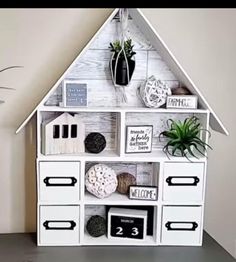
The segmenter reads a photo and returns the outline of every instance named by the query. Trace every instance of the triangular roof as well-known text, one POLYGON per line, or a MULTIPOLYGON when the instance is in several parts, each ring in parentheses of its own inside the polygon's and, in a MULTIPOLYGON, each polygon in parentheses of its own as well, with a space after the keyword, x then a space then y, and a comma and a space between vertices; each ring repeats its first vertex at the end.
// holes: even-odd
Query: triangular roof
MULTIPOLYGON (((128 10, 130 15, 134 21, 142 32, 145 37, 150 41, 152 45, 159 53, 170 69, 181 82, 194 94, 198 96, 198 100, 201 107, 210 111, 210 125, 212 129, 218 132, 228 135, 228 131, 208 103, 200 91, 193 82, 186 72, 182 67, 161 38, 147 19, 142 13, 139 9, 134 9, 132 8, 128 10)), ((31 113, 24 121, 19 127, 16 131, 17 134, 28 122, 37 110, 39 106, 45 103, 61 82, 70 69, 71 69, 79 58, 87 51, 89 47, 105 27, 116 15, 119 9, 115 9, 102 26, 92 38, 85 47, 82 51, 76 58, 73 62, 42 100, 31 113)))
POLYGON ((55 116, 53 116, 42 123, 44 124, 42 125, 47 125, 51 123, 55 122, 59 120, 65 116, 75 121, 76 121, 77 118, 76 118, 69 113, 67 112, 61 114, 55 118, 55 116))

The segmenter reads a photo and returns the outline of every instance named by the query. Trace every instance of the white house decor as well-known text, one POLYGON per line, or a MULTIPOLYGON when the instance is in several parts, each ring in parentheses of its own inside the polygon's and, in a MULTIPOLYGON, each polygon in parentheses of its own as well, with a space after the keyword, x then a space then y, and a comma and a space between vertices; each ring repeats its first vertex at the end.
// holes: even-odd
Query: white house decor
POLYGON ((197 103, 198 99, 197 96, 191 95, 170 95, 172 96, 168 96, 167 99, 166 108, 183 109, 196 109, 197 107, 197 103))
POLYGON ((157 79, 152 74, 145 82, 140 85, 139 89, 139 93, 142 100, 144 104, 148 107, 152 108, 156 108, 160 107, 166 103, 167 96, 171 95, 171 90, 164 82, 159 79, 157 79))
POLYGON ((65 107, 74 107, 87 106, 88 101, 87 100, 87 84, 85 83, 79 83, 74 81, 66 80, 63 82, 62 98, 63 100, 62 105, 65 107))
POLYGON ((104 198, 110 196, 116 189, 118 184, 116 175, 115 171, 106 165, 102 164, 97 164, 93 166, 87 171, 85 178, 85 185, 87 190, 98 198, 104 198))
POLYGON ((153 186, 147 186, 131 185, 129 188, 129 198, 132 199, 146 200, 150 200, 154 201, 157 200, 157 193, 158 195, 157 187, 153 186))
MULTIPOLYGON (((36 113, 37 178, 37 245, 42 246, 120 246, 156 246, 175 245, 198 246, 202 245, 203 235, 205 195, 208 157, 196 152, 196 158, 190 155, 189 160, 184 157, 167 156, 162 150, 167 141, 159 138, 160 133, 167 129, 167 120, 171 119, 177 123, 194 116, 198 118, 202 129, 207 130, 212 129, 223 134, 229 134, 225 127, 196 86, 139 8, 130 8, 126 32, 127 39, 131 39, 134 46, 136 66, 128 87, 125 88, 128 104, 117 106, 117 98, 112 79, 109 64, 111 53, 108 47, 109 43, 119 39, 120 18, 120 9, 115 9, 104 24, 38 105, 16 130, 17 134, 36 113), (70 82, 87 85, 88 106, 61 106, 63 85, 70 82), (170 90, 184 86, 198 98, 198 108, 165 108, 166 96, 170 94, 170 90), (91 217, 98 216, 106 218, 109 207, 115 221, 106 220, 108 233, 97 238, 90 235, 85 227, 91 217), (117 191, 117 174, 128 173, 135 175, 138 188, 132 187, 132 199, 117 191), (99 133, 104 135, 106 142, 104 150, 98 154, 91 153, 84 150, 84 139, 91 133, 99 133), (154 198, 154 189, 146 186, 158 187, 157 200, 150 201, 154 198), (156 76, 147 81, 147 76, 156 76), (144 84, 139 91, 140 82, 144 84), (139 92, 144 100, 140 99, 139 92)), ((209 132, 202 132, 201 140, 208 144, 209 132)))
POLYGON ((147 211, 145 210, 126 209, 118 208, 110 208, 108 214, 108 237, 109 239, 126 238, 134 240, 145 240, 147 232, 147 211))
POLYGON ((126 129, 126 153, 147 153, 151 152, 152 148, 152 140, 153 130, 153 126, 149 125, 145 125, 147 126, 127 126, 126 129))
POLYGON ((74 153, 75 154, 84 152, 85 127, 83 122, 76 113, 73 117, 70 113, 64 113, 54 119, 45 120, 42 124, 42 153, 46 155, 55 154, 70 154, 74 153))

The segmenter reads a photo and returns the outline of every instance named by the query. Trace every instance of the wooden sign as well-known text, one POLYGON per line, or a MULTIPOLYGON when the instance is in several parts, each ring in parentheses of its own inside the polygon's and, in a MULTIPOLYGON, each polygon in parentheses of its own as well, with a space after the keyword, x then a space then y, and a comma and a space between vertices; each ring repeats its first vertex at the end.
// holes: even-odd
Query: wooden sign
POLYGON ((129 187, 129 197, 130 199, 139 200, 149 200, 153 201, 157 200, 158 191, 157 193, 157 187, 153 186, 143 186, 133 185, 129 187))
POLYGON ((63 86, 63 106, 66 107, 78 107, 87 106, 87 84, 85 83, 78 83, 74 81, 64 81, 63 86))
POLYGON ((126 129, 126 153, 146 153, 151 152, 152 148, 152 142, 153 130, 153 126, 151 125, 146 125, 144 126, 127 126, 126 129))
POLYGON ((197 107, 197 105, 198 97, 193 95, 172 95, 167 97, 166 108, 172 109, 170 108, 177 109, 196 109, 197 107))
POLYGON ((146 236, 147 222, 147 211, 145 210, 128 209, 122 208, 110 208, 109 212, 108 213, 108 238, 127 238, 140 240, 144 240, 146 236))

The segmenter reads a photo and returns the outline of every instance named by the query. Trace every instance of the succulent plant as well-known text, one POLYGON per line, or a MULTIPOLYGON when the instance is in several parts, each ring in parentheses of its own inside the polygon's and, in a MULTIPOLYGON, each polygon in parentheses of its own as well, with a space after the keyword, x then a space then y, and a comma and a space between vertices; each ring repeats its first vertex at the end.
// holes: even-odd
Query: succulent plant
POLYGON ((188 155, 193 157, 198 158, 194 152, 198 151, 201 155, 205 156, 204 152, 208 148, 212 149, 211 146, 204 142, 200 137, 200 133, 204 131, 210 133, 208 130, 202 128, 199 119, 195 116, 187 118, 182 122, 180 120, 176 121, 169 119, 167 123, 169 130, 166 130, 160 133, 159 139, 163 136, 167 138, 167 144, 163 147, 163 151, 168 155, 175 156, 180 156, 185 157, 189 160, 188 155))
MULTIPOLYGON (((132 39, 127 39, 129 40, 124 41, 124 51, 128 59, 131 59, 133 55, 137 54, 133 50, 134 45, 132 45, 132 39)), ((117 40, 112 43, 110 43, 110 47, 109 45, 110 51, 115 53, 115 59, 116 57, 121 50, 122 49, 121 42, 118 40, 117 40)), ((124 53, 122 51, 120 55, 121 58, 124 57, 124 53)))

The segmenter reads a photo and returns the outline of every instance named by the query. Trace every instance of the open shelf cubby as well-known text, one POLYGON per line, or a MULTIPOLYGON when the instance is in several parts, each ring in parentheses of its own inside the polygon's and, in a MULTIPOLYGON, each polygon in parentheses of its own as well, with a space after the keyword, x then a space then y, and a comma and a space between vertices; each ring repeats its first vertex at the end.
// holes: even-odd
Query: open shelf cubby
POLYGON ((158 232, 158 227, 157 225, 158 221, 157 217, 158 213, 158 209, 157 206, 131 206, 125 207, 127 206, 107 205, 86 205, 84 215, 84 230, 83 245, 120 245, 120 241, 122 241, 122 245, 156 245, 159 240, 160 236, 160 232, 158 232), (108 217, 108 210, 113 207, 118 208, 122 208, 140 210, 147 210, 147 229, 146 227, 147 233, 145 239, 141 240, 132 239, 126 238, 122 238, 112 239, 108 238, 108 233, 106 228, 106 234, 99 237, 93 237, 87 232, 86 225, 91 216, 98 215, 104 218, 106 222, 106 227, 108 227, 109 226, 107 221, 108 217))
MULTIPOLYGON (((67 155, 72 156, 74 155, 83 157, 90 156, 96 156, 98 155, 89 152, 85 149, 78 153, 51 153, 45 152, 45 139, 46 135, 43 127, 48 124, 52 123, 65 113, 68 114, 74 118, 82 121, 85 129, 85 134, 82 135, 85 137, 90 133, 95 132, 101 133, 105 138, 106 142, 106 146, 104 150, 99 154, 102 156, 109 157, 120 156, 119 147, 120 125, 119 123, 120 119, 120 114, 117 112, 86 112, 86 108, 82 111, 78 112, 72 110, 66 111, 55 111, 57 112, 49 111, 41 111, 39 115, 39 121, 40 126, 38 130, 39 130, 41 139, 39 155, 44 155, 51 156, 55 155, 58 157, 67 155)), ((59 126, 58 129, 58 140, 62 140, 60 139, 63 138, 64 126, 63 124, 58 125, 59 120, 54 124, 59 126)), ((70 125, 69 127, 68 139, 70 137, 70 125)), ((78 124, 78 133, 81 127, 78 124)), ((84 142, 84 139, 81 140, 81 146, 84 142)), ((78 140, 79 138, 79 132, 78 134, 78 140)), ((51 132, 55 132, 54 130, 51 132)), ((61 143, 67 143, 66 142, 61 143)))
MULTIPOLYGON (((194 112, 185 111, 179 112, 171 111, 173 112, 160 112, 158 113, 150 111, 146 112, 126 112, 125 117, 125 129, 129 126, 135 126, 150 125, 153 127, 152 140, 152 149, 150 153, 140 154, 142 156, 152 156, 154 157, 159 155, 160 157, 163 148, 167 141, 166 139, 160 136, 161 131, 168 130, 172 120, 177 121, 183 121, 187 118, 194 116, 198 118, 203 130, 204 129, 207 129, 207 112, 202 111, 198 112, 197 110, 194 112)), ((137 154, 129 153, 124 152, 126 156, 135 157, 137 156, 137 154)), ((203 131, 201 137, 206 143, 207 136, 203 131)), ((126 130, 124 131, 126 134, 126 130)))
MULTIPOLYGON (((155 163, 151 162, 99 162, 108 166, 114 170, 117 175, 124 173, 128 173, 133 175, 136 179, 136 185, 145 186, 153 186, 158 187, 159 179, 159 170, 160 166, 158 162, 155 163)), ((138 200, 129 199, 128 194, 120 194, 117 190, 109 196, 103 199, 100 199, 93 195, 85 189, 85 195, 84 200, 86 204, 111 204, 134 205, 152 205, 158 201, 138 200)), ((85 167, 85 173, 94 165, 98 163, 96 162, 86 162, 85 167)))

